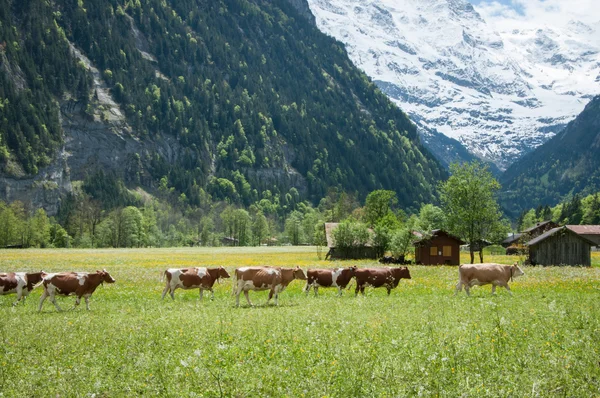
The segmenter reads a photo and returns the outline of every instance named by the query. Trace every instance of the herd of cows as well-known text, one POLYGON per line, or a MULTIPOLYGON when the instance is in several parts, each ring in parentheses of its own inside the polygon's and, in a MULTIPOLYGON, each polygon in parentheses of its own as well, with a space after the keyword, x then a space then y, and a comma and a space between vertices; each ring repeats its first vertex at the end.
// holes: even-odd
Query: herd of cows
MULTIPOLYGON (((397 287, 401 279, 412 279, 408 267, 359 268, 355 266, 343 268, 325 269, 309 269, 306 274, 300 267, 290 268, 258 266, 256 267, 243 267, 235 269, 232 292, 236 297, 236 306, 239 306, 239 295, 243 292, 250 307, 249 290, 260 291, 269 290, 267 305, 273 297, 277 306, 279 294, 295 279, 308 281, 304 290, 308 294, 312 288, 317 296, 319 287, 337 287, 339 296, 354 277, 356 284, 355 295, 364 294, 365 287, 385 287, 389 296, 392 289, 397 287)), ((63 272, 59 273, 27 272, 0 273, 0 295, 16 294, 17 298, 13 305, 17 305, 20 300, 24 300, 31 291, 38 286, 43 286, 43 292, 40 299, 38 311, 42 310, 44 302, 48 297, 59 311, 62 311, 56 301, 56 295, 75 295, 76 299, 74 308, 78 306, 83 296, 89 311, 89 299, 99 285, 105 283, 114 283, 115 279, 105 270, 93 272, 63 272)), ((488 263, 484 264, 464 264, 459 267, 459 279, 455 294, 461 291, 463 286, 468 296, 471 286, 492 284, 492 294, 497 286, 505 287, 510 292, 508 282, 524 273, 517 263, 510 265, 488 263)), ((163 274, 166 284, 162 294, 163 300, 167 292, 174 300, 174 291, 179 288, 184 289, 199 289, 201 300, 205 289, 214 297, 213 285, 218 279, 231 278, 225 267, 208 268, 202 267, 178 268, 167 269, 163 274)))

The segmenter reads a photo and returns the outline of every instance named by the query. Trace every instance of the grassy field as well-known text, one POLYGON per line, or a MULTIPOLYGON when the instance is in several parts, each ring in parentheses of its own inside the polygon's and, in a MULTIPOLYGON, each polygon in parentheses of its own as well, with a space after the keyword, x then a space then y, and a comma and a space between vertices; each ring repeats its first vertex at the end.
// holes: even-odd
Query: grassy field
MULTIPOLYGON (((118 282, 99 287, 92 298, 89 313, 82 304, 77 310, 58 313, 48 300, 41 314, 36 311, 41 290, 34 291, 24 306, 10 307, 15 296, 0 296, 0 397, 106 397, 151 396, 305 397, 488 396, 541 396, 600 397, 600 255, 594 252, 593 268, 524 268, 526 275, 512 282, 513 297, 503 290, 491 297, 490 286, 474 288, 471 297, 453 296, 457 278, 457 267, 410 267, 412 280, 403 280, 388 298, 384 289, 369 289, 366 297, 355 298, 353 289, 336 298, 334 289, 321 289, 319 298, 302 294, 303 283, 296 281, 280 296, 280 307, 265 307, 267 292, 250 292, 256 307, 234 307, 230 281, 218 285, 214 300, 199 301, 198 291, 176 291, 176 300, 159 300, 164 284, 160 282, 161 271, 170 266, 225 266, 231 271, 238 266, 259 265, 322 267, 341 265, 374 266, 372 261, 333 263, 318 260, 314 248, 279 248, 155 249, 125 250, 20 250, 0 252, 0 271, 43 269, 47 271, 107 269, 118 282)), ((484 260, 511 263, 514 258, 490 255, 484 260)), ((74 297, 58 299, 63 308, 71 307, 74 297)))

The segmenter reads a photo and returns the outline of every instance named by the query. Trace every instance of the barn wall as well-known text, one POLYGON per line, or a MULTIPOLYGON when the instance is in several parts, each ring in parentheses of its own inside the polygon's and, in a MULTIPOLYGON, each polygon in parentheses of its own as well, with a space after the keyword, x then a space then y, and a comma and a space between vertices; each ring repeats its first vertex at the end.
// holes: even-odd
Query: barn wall
POLYGON ((573 234, 565 234, 550 237, 530 248, 530 258, 534 264, 545 265, 576 265, 591 266, 591 257, 590 244, 573 234))

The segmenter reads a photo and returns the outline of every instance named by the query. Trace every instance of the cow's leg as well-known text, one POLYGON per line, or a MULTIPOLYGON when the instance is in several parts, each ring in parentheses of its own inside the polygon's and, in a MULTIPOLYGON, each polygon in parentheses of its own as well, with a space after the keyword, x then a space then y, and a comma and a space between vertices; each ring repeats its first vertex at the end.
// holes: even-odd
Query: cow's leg
POLYGON ((391 288, 390 287, 386 287, 387 291, 387 295, 389 296, 391 292, 391 288))
POLYGON ((50 293, 50 300, 54 305, 59 312, 62 312, 62 310, 59 305, 58 305, 56 301, 56 297, 54 292, 50 293))
POLYGON ((203 300, 203 288, 202 287, 200 288, 199 289, 200 300, 203 300))
POLYGON ((318 287, 316 284, 314 287, 314 292, 316 298, 318 295, 318 287))
POLYGON ((212 287, 209 289, 211 293, 211 300, 214 300, 214 291, 212 287))
POLYGON ((512 296, 512 292, 508 284, 509 283, 505 283, 503 286, 505 287, 509 294, 510 295, 512 296))
POLYGON ((492 283, 492 289, 491 294, 494 295, 496 290, 496 284, 492 283))
POLYGON ((360 285, 357 283, 355 291, 355 297, 357 297, 360 290, 360 285))
POLYGON ((45 288, 41 296, 38 309, 38 312, 41 312, 43 304, 45 300, 48 296, 48 293, 46 289, 45 288))
POLYGON ((77 296, 76 299, 74 306, 72 309, 74 309, 79 305, 81 300, 81 296, 77 296))
POLYGON ((165 296, 170 289, 170 285, 169 281, 167 281, 166 285, 162 293, 161 299, 162 298, 164 301, 165 296))
MULTIPOLYGON (((252 304, 249 298, 249 292, 248 290, 244 290, 244 294, 247 300, 249 306, 252 306, 252 304)), ((239 300, 238 301, 238 306, 239 304, 239 300)), ((239 298, 239 294, 238 297, 239 298)))
POLYGON ((365 295, 365 285, 361 286, 361 293, 364 297, 365 295))
POLYGON ((462 290, 462 286, 463 286, 462 280, 459 280, 459 281, 456 287, 455 292, 455 296, 462 290))
POLYGON ((310 282, 307 282, 307 284, 304 289, 306 295, 307 297, 312 286, 310 282))
POLYGON ((17 295, 16 300, 13 304, 13 306, 16 306, 21 299, 23 294, 23 288, 19 286, 17 288, 17 295))
POLYGON ((89 312, 90 309, 89 304, 89 301, 90 295, 85 295, 84 298, 85 298, 86 308, 89 312))
POLYGON ((338 286, 338 296, 342 297, 340 296, 342 296, 343 288, 344 287, 338 286))
POLYGON ((464 288, 467 295, 468 296, 470 296, 470 288, 469 284, 465 284, 464 288))
POLYGON ((268 298, 266 303, 267 307, 270 301, 276 293, 275 292, 273 287, 269 292, 268 298))

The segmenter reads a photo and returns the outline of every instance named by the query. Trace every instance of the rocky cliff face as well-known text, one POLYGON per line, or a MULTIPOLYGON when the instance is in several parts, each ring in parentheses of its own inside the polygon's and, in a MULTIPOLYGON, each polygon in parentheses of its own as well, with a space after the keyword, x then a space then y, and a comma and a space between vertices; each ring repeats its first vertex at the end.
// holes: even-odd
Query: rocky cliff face
MULTIPOLYGON (((480 16, 472 5, 464 0, 309 0, 310 7, 316 17, 319 28, 344 43, 353 61, 369 75, 389 97, 408 113, 424 132, 437 131, 456 140, 479 158, 493 162, 501 169, 505 169, 524 154, 545 142, 559 131, 582 110, 591 97, 600 91, 600 32, 598 28, 574 21, 563 26, 505 32, 497 32, 480 16)), ((457 146, 439 146, 433 149, 439 158, 451 157, 457 146)))

